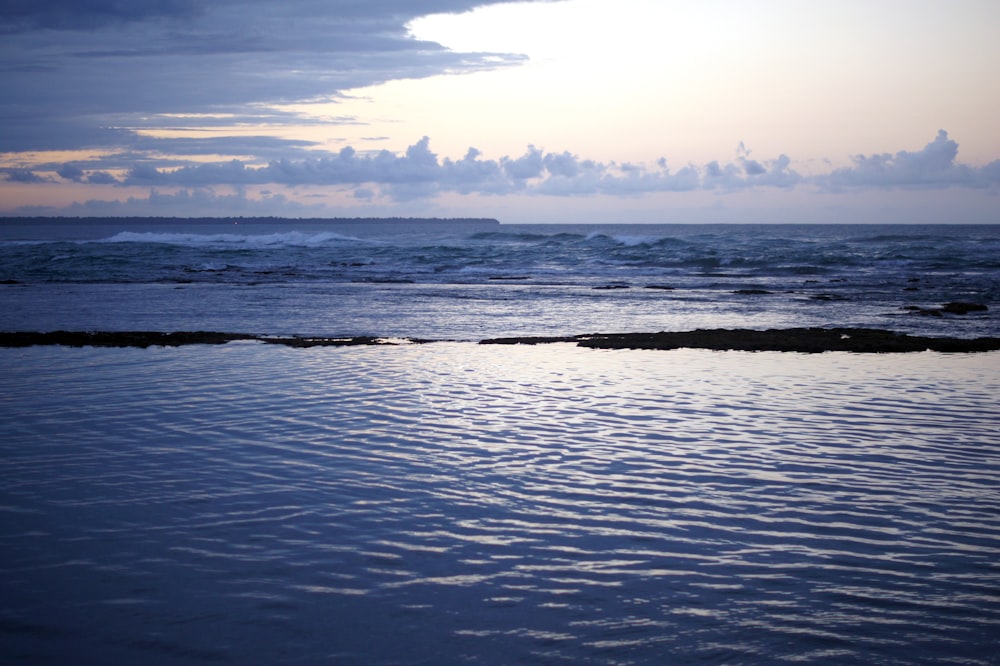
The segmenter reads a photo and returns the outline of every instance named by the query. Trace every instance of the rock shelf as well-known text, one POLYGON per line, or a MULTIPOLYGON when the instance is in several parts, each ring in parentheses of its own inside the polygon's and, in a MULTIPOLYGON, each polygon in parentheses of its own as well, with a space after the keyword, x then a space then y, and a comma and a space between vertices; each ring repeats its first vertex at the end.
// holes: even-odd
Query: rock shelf
MULTIPOLYGON (((600 349, 646 349, 665 350, 683 348, 748 351, 772 351, 814 353, 832 351, 863 353, 891 353, 929 351, 948 352, 980 352, 1000 350, 1000 337, 983 337, 973 339, 915 336, 878 329, 850 328, 791 328, 763 330, 737 329, 712 329, 677 332, 594 334, 567 336, 528 336, 484 339, 479 344, 520 344, 573 343, 581 347, 600 349)), ((255 341, 298 348, 338 346, 418 344, 434 341, 409 338, 388 338, 368 336, 278 336, 202 331, 173 332, 129 331, 53 331, 49 332, 0 332, 0 347, 26 347, 38 345, 56 345, 76 347, 125 347, 176 346, 196 344, 223 344, 235 341, 255 341)))

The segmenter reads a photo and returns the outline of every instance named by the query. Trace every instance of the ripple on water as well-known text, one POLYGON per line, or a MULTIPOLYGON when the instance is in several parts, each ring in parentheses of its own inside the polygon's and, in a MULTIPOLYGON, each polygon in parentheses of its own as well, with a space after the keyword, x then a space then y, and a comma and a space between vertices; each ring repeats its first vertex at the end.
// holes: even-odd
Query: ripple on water
POLYGON ((689 662, 988 663, 995 657, 1000 626, 1000 448, 996 411, 1000 355, 882 355, 595 351, 560 344, 500 349, 460 343, 390 348, 290 349, 254 343, 135 351, 41 348, 2 351, 7 371, 0 411, 0 511, 4 552, 0 631, 10 639, 4 658, 60 658, 83 655, 108 662, 312 661, 658 663, 669 655, 689 662))

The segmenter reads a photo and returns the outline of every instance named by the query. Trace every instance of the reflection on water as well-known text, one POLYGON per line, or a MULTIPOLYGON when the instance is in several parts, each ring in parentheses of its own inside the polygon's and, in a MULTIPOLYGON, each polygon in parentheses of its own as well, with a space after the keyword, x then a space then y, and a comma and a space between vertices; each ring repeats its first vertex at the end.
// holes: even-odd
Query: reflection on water
POLYGON ((0 400, 0 575, 0 655, 4 661, 73 660, 78 663, 660 663, 679 660, 688 663, 992 663, 1000 631, 1000 436, 996 435, 1000 355, 883 355, 596 351, 561 345, 498 348, 456 343, 389 348, 287 349, 252 342, 219 347, 131 350, 39 348, 1 351, 7 371, 0 400))

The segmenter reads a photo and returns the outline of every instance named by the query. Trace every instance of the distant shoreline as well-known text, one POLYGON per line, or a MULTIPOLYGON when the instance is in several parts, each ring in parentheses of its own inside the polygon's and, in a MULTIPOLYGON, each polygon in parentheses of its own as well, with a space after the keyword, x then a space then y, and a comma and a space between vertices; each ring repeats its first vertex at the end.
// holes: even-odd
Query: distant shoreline
MULTIPOLYGON (((737 329, 714 329, 677 332, 604 334, 540 337, 523 336, 480 340, 479 344, 513 345, 524 344, 531 345, 564 342, 587 348, 667 350, 685 348, 724 351, 770 351, 812 353, 839 351, 858 353, 903 353, 929 351, 952 353, 968 353, 1000 350, 1000 338, 984 337, 973 339, 915 336, 878 329, 850 328, 792 328, 763 330, 737 329)), ((32 332, 0 332, 0 347, 19 348, 34 346, 119 347, 181 346, 196 344, 223 344, 235 341, 253 341, 299 348, 338 346, 419 344, 446 341, 409 338, 383 338, 371 336, 279 336, 201 331, 174 332, 128 331, 38 331, 32 332)))
POLYGON ((289 218, 285 217, 243 217, 239 216, 213 217, 161 217, 149 216, 103 217, 96 216, 76 217, 67 216, 7 217, 0 216, 0 224, 196 224, 287 224, 396 224, 400 223, 413 224, 476 224, 499 225, 500 221, 494 218, 376 217, 289 218))

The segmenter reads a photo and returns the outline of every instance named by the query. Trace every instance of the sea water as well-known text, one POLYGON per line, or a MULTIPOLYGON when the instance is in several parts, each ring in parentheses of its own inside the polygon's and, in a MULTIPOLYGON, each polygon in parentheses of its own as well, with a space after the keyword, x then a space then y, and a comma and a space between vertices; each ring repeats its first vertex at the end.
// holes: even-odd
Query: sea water
POLYGON ((957 316, 934 316, 948 302, 1000 303, 1000 225, 721 225, 503 225, 489 222, 333 223, 294 221, 250 224, 236 220, 197 224, 150 220, 134 222, 0 223, 0 330, 214 330, 263 334, 408 336, 435 339, 479 340, 486 337, 726 328, 776 328, 796 326, 867 326, 921 334, 972 337, 1000 334, 1000 306, 957 316))
POLYGON ((581 349, 568 344, 502 347, 473 344, 480 337, 517 333, 684 329, 693 324, 878 324, 940 334, 996 334, 992 311, 934 317, 896 308, 968 300, 992 305, 996 287, 995 228, 843 228, 795 229, 516 229, 489 225, 472 229, 256 229, 237 233, 167 227, 94 230, 61 227, 47 240, 7 230, 1 330, 226 330, 265 333, 415 335, 444 342, 378 347, 296 349, 253 342, 146 349, 0 348, 0 660, 4 663, 693 664, 993 664, 1000 649, 1000 354, 815 354, 581 349), (811 260, 787 251, 753 263, 750 251, 768 252, 759 235, 814 246, 811 260), (657 245, 717 256, 714 268, 674 259, 657 245), (768 293, 734 294, 750 285, 768 293))

